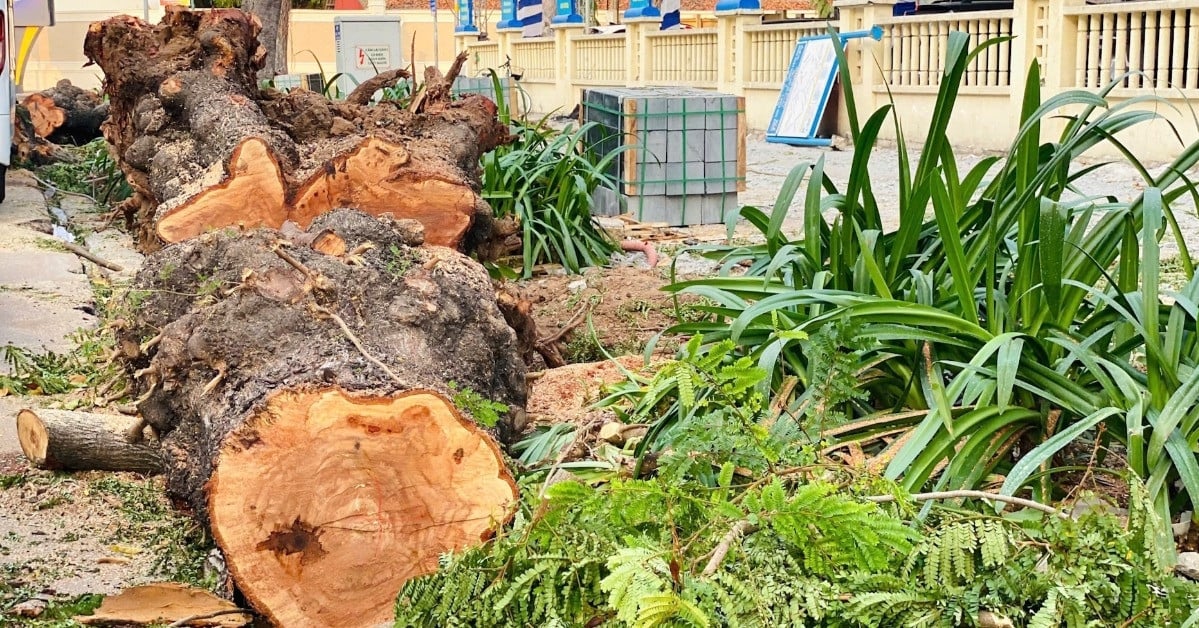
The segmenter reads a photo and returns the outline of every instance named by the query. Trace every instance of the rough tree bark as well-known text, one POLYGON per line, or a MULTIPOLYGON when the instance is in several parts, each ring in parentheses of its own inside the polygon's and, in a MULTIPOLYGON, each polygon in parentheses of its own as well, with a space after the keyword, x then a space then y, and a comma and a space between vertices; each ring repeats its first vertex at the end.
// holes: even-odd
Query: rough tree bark
MULTIPOLYGON (((225 555, 236 583, 256 608, 282 626, 371 626, 389 619, 395 593, 404 580, 436 569, 438 554, 480 541, 509 516, 518 494, 494 440, 450 402, 450 382, 522 411, 525 401, 525 369, 512 331, 497 306, 491 281, 482 265, 448 248, 424 246, 421 224, 411 220, 394 221, 343 208, 316 217, 308 230, 215 231, 149 255, 133 286, 148 295, 121 340, 149 348, 127 364, 143 394, 138 409, 161 437, 168 493, 189 504, 210 529, 225 555)), ((494 430, 502 437, 509 427, 503 422, 494 430)))
POLYGON ((266 50, 258 44, 258 21, 238 10, 212 10, 200 14, 169 6, 163 21, 156 26, 127 15, 92 24, 85 42, 85 54, 103 69, 112 112, 104 130, 135 193, 124 207, 145 251, 224 227, 278 227, 289 220, 305 228, 315 217, 335 207, 353 207, 366 212, 421 220, 429 243, 469 250, 488 240, 491 228, 490 211, 479 195, 478 160, 481 154, 510 139, 508 128, 496 119, 495 104, 483 97, 451 101, 444 89, 415 112, 387 101, 371 107, 354 98, 336 103, 305 89, 286 94, 258 89, 255 76, 265 61, 266 50))
POLYGON ((57 144, 67 143, 81 145, 101 136, 101 125, 108 116, 109 107, 96 92, 75 87, 67 78, 58 82, 55 87, 28 95, 22 101, 22 105, 28 110, 35 134, 57 144))
POLYGON ((156 444, 140 442, 131 443, 127 437, 136 422, 133 417, 47 409, 22 409, 16 416, 18 440, 24 454, 35 467, 50 470, 95 470, 128 471, 146 474, 156 474, 162 471, 161 454, 156 444))
POLYGON ((258 39, 267 51, 264 65, 258 72, 258 79, 270 79, 277 75, 288 74, 287 63, 288 34, 291 6, 291 0, 244 0, 242 4, 243 10, 256 16, 262 24, 262 29, 258 39))

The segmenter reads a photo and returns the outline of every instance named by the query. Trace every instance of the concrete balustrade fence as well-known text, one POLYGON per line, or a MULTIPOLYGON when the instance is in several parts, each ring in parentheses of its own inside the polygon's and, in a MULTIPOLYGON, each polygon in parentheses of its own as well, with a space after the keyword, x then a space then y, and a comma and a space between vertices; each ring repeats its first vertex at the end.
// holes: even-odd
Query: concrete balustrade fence
MULTIPOLYGON (((1029 65, 1035 60, 1041 64, 1043 97, 1075 88, 1097 90, 1118 79, 1111 103, 1149 94, 1164 97, 1169 103, 1137 105, 1154 108, 1177 128, 1185 143, 1199 140, 1189 99, 1199 97, 1199 0, 1178 0, 1090 5, 1083 0, 1019 0, 1012 10, 893 16, 894 0, 839 0, 839 21, 763 22, 763 13, 754 11, 718 12, 714 28, 660 31, 655 20, 629 20, 624 34, 587 35, 581 26, 557 25, 551 35, 532 44, 521 40, 519 32, 495 32, 487 42, 460 36, 458 45, 482 58, 511 59, 524 73, 521 80, 535 111, 568 111, 578 103, 583 88, 597 86, 687 85, 745 96, 747 124, 760 130, 769 125, 798 38, 824 35, 830 25, 850 31, 881 25, 885 33, 883 41, 857 40, 849 44, 847 54, 858 111, 870 112, 892 99, 908 140, 922 139, 944 69, 950 32, 969 34, 971 45, 1002 38, 969 62, 949 135, 955 143, 991 150, 1005 150, 1019 129, 1019 114, 1029 65)), ((1143 160, 1169 160, 1183 148, 1164 120, 1121 137, 1143 160)), ((834 101, 840 131, 848 129, 844 103, 834 101)), ((1045 124, 1045 140, 1062 130, 1064 121, 1045 124)), ((884 125, 884 137, 894 134, 892 125, 884 125)))
MULTIPOLYGON (((1097 90, 1116 80, 1110 99, 1113 104, 1148 95, 1164 97, 1168 103, 1141 103, 1137 107, 1152 107, 1175 126, 1185 143, 1199 140, 1191 100, 1199 101, 1199 0, 1160 0, 1087 5, 1084 0, 1018 0, 1012 10, 897 17, 893 15, 894 0, 837 0, 838 21, 831 25, 850 32, 883 25, 883 41, 854 40, 846 50, 858 110, 869 113, 894 99, 895 110, 910 141, 922 139, 943 69, 949 32, 963 31, 976 43, 995 37, 1011 37, 1010 41, 992 46, 969 65, 949 133, 953 142, 985 149, 1004 150, 1019 129, 1018 116, 1029 63, 1040 61, 1043 97, 1071 89, 1097 90)), ((569 112, 579 101, 583 88, 605 86, 688 85, 744 96, 748 127, 763 130, 769 123, 798 38, 824 35, 831 24, 818 20, 784 23, 765 23, 766 13, 745 10, 684 14, 683 20, 703 28, 660 32, 656 19, 625 20, 624 34, 587 34, 580 25, 555 24, 546 37, 524 40, 518 32, 487 26, 489 38, 480 42, 477 35, 452 36, 453 15, 444 11, 439 22, 440 50, 432 50, 433 17, 426 11, 385 11, 383 0, 369 0, 370 12, 400 15, 404 21, 403 57, 406 61, 415 47, 417 72, 436 58, 445 69, 456 50, 468 50, 467 74, 481 76, 491 67, 502 73, 507 59, 534 113, 569 112)), ((84 67, 81 42, 90 22, 123 12, 141 15, 141 0, 56 0, 59 24, 37 34, 22 70, 21 87, 27 91, 42 89, 65 77, 85 87, 98 87, 101 78, 93 67, 84 67)), ((338 16, 364 14, 360 11, 296 10, 291 15, 289 62, 294 73, 336 72, 333 21, 338 16)), ((1120 137, 1144 160, 1169 160, 1182 149, 1169 124, 1162 122, 1120 137)), ((843 99, 833 101, 840 132, 848 130, 843 99)), ((1062 129, 1065 122, 1049 122, 1044 129, 1046 141, 1062 129)), ((153 1, 150 18, 157 21, 163 10, 153 1)), ((601 11, 600 22, 614 22, 616 17, 601 11)), ((883 134, 893 134, 892 125, 884 125, 883 134)))

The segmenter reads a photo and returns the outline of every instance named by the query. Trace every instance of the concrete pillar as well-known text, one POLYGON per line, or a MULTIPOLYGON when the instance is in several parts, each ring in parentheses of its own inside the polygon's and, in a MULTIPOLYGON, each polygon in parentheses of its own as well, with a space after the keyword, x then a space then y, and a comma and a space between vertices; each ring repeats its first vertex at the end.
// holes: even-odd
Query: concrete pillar
POLYGON ((660 18, 656 16, 629 19, 625 18, 626 36, 626 86, 645 86, 648 78, 647 68, 648 62, 644 55, 647 48, 646 43, 646 33, 659 29, 660 18))
POLYGON ((574 87, 575 67, 575 56, 570 39, 584 31, 585 25, 580 22, 570 22, 553 25, 552 31, 555 41, 555 46, 558 53, 558 58, 555 73, 558 95, 557 102, 570 106, 576 103, 579 96, 574 87))
POLYGON ((756 10, 735 10, 717 12, 718 49, 720 56, 717 72, 717 88, 719 92, 739 95, 743 95, 748 76, 748 39, 745 32, 745 27, 761 24, 763 12, 756 10))

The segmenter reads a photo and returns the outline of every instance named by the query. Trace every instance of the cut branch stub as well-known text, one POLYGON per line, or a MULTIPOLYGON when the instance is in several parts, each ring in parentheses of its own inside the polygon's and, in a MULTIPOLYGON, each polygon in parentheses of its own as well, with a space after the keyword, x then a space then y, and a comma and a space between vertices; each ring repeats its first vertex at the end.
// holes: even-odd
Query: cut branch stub
POLYGON ((462 417, 447 400, 434 392, 417 390, 390 396, 356 396, 332 387, 310 392, 282 391, 226 438, 208 488, 211 529, 247 599, 280 626, 370 626, 388 621, 396 592, 407 579, 436 571, 439 554, 478 543, 510 518, 519 493, 498 449, 486 433, 462 417))

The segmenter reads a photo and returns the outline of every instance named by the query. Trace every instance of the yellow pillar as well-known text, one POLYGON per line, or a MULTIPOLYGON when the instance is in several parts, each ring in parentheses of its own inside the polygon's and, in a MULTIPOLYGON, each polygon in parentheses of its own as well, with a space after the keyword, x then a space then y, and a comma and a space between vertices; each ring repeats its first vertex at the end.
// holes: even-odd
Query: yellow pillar
POLYGON ((744 87, 749 77, 748 57, 749 43, 745 30, 746 26, 760 25, 764 12, 756 10, 737 10, 717 12, 718 49, 720 56, 717 72, 717 88, 719 92, 737 95, 744 95, 744 87))
POLYGON ((631 87, 638 86, 646 86, 648 78, 648 71, 650 60, 647 55, 648 47, 646 41, 646 34, 659 28, 660 18, 626 18, 624 22, 626 29, 626 47, 625 51, 626 73, 626 85, 631 87))
POLYGON ((562 103, 567 111, 579 102, 580 92, 574 88, 575 68, 575 57, 572 38, 584 32, 586 26, 581 23, 559 23, 553 25, 552 32, 555 39, 555 48, 558 56, 555 67, 555 76, 558 94, 557 102, 562 103))

